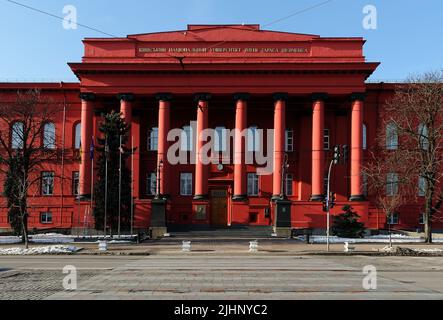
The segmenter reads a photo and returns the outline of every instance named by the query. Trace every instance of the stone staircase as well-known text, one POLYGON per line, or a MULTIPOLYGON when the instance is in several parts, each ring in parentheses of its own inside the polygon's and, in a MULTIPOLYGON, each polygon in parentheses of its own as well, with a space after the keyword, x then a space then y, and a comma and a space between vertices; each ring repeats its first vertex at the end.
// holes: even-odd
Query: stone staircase
POLYGON ((220 240, 239 239, 270 239, 272 236, 273 228, 269 226, 244 226, 222 227, 219 228, 215 227, 200 227, 171 226, 168 228, 171 238, 176 240, 197 239, 220 240))

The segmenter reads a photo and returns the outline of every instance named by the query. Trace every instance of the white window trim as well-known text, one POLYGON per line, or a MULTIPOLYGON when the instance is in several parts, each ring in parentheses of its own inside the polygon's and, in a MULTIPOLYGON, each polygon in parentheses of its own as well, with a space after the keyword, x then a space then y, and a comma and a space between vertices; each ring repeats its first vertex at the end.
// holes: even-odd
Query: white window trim
POLYGON ((292 129, 286 129, 285 134, 285 148, 286 152, 293 152, 294 150, 294 130, 292 129))
POLYGON ((290 196, 294 196, 293 184, 294 180, 294 175, 291 173, 287 173, 289 174, 286 174, 285 184, 286 195, 290 196), (288 189, 289 185, 291 188, 291 193, 289 193, 289 187, 288 189), (290 176, 290 180, 289 178, 290 176))
POLYGON ((193 194, 193 175, 192 173, 184 172, 182 173, 180 173, 180 195, 183 196, 192 196, 193 194), (187 190, 187 185, 191 186, 188 188, 191 190, 187 190), (186 183, 187 184, 183 185, 183 181, 186 181, 186 183), (186 188, 184 190, 182 187, 183 186, 186 188), (186 180, 185 178, 186 176, 186 180))
POLYGON ((148 137, 148 151, 158 151, 158 140, 159 134, 158 127, 153 127, 149 130, 148 137))
POLYGON ((43 212, 41 213, 40 214, 40 223, 43 224, 47 225, 49 224, 53 224, 53 217, 52 212, 43 212), (50 221, 48 221, 48 216, 50 216, 50 221), (46 219, 44 221, 43 217, 44 215, 46 219))
POLYGON ((146 185, 146 193, 149 197, 150 196, 156 195, 157 191, 157 174, 154 172, 150 172, 147 174, 146 185))
POLYGON ((260 181, 259 176, 255 173, 248 173, 247 176, 247 186, 248 196, 253 197, 258 197, 260 192, 260 181), (250 189, 250 182, 254 183, 253 184, 250 189))
POLYGON ((329 151, 331 148, 330 129, 326 128, 325 130, 324 128, 323 142, 323 146, 325 151, 329 151))
POLYGON ((55 150, 56 148, 56 127, 54 123, 49 122, 49 123, 44 124, 43 133, 43 148, 49 150, 55 150))

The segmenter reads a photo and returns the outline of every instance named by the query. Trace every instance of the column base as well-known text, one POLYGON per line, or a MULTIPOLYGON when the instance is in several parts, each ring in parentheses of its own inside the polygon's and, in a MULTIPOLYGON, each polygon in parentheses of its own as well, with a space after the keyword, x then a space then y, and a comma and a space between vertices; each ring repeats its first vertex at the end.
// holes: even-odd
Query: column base
POLYGON ((83 195, 77 196, 76 201, 84 202, 85 201, 89 201, 91 200, 91 196, 90 194, 88 195, 83 195))
POLYGON ((292 236, 292 228, 288 228, 274 227, 274 232, 278 238, 283 238, 290 239, 292 236))
POLYGON ((164 238, 165 234, 167 234, 167 228, 165 227, 152 227, 148 230, 150 230, 150 238, 153 239, 159 239, 164 238))
POLYGON ((283 198, 279 195, 273 195, 271 199, 272 202, 273 200, 273 202, 285 200, 284 198, 283 198))
POLYGON ((353 195, 351 196, 349 201, 354 202, 361 202, 366 201, 366 197, 363 195, 353 195))
POLYGON ((324 195, 311 195, 310 201, 313 202, 322 202, 324 199, 325 198, 324 195))
POLYGON ((207 195, 198 195, 194 196, 193 200, 196 201, 203 201, 208 200, 209 196, 207 195))
POLYGON ((237 202, 244 202, 248 200, 248 199, 247 195, 234 195, 232 199, 232 201, 237 202))

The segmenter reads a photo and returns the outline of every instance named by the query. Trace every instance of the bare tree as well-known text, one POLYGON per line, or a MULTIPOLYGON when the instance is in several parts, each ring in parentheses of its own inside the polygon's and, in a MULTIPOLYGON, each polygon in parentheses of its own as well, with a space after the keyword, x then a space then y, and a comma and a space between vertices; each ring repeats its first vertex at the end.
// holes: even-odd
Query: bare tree
POLYGON ((55 131, 55 127, 45 126, 53 123, 56 113, 60 111, 48 99, 43 97, 38 89, 25 92, 17 92, 14 102, 0 102, 0 171, 6 175, 5 186, 5 194, 8 199, 8 209, 10 219, 17 219, 20 226, 23 241, 28 248, 28 226, 29 208, 28 197, 34 191, 40 189, 35 187, 41 180, 40 173, 44 164, 57 159, 57 153, 55 131))
POLYGON ((443 204, 442 166, 443 160, 443 71, 436 71, 413 77, 398 87, 392 100, 388 101, 385 107, 385 125, 390 125, 397 130, 399 141, 398 148, 395 153, 398 160, 406 163, 414 173, 417 181, 421 178, 424 183, 424 206, 423 210, 425 230, 425 239, 427 243, 432 243, 432 222, 436 217, 443 204))
MULTIPOLYGON (((368 191, 369 196, 373 198, 375 205, 377 209, 383 211, 388 222, 390 247, 392 247, 391 217, 405 204, 412 193, 411 185, 414 175, 414 171, 408 164, 408 159, 403 157, 401 153, 396 150, 388 150, 377 146, 370 152, 370 156, 367 160, 362 170, 367 179, 368 191)), ((379 136, 379 145, 386 142, 384 133, 380 132, 379 136)))

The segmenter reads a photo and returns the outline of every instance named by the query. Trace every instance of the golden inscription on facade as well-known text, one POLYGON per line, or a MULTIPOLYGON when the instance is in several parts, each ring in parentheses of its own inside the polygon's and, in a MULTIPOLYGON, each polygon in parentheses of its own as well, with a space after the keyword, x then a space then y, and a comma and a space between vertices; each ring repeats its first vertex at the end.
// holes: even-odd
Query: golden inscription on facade
POLYGON ((230 53, 234 54, 243 53, 254 53, 275 54, 279 53, 292 54, 308 53, 310 49, 301 47, 285 48, 253 48, 255 47, 247 48, 192 48, 188 47, 180 48, 168 48, 163 47, 159 48, 139 48, 139 53, 203 53, 230 53))

